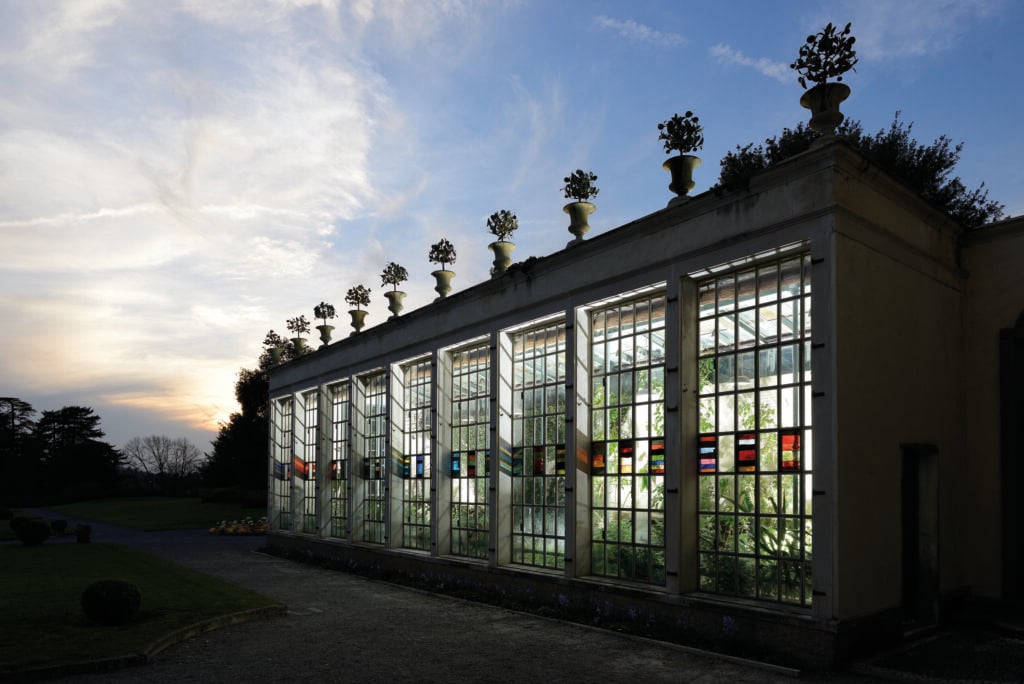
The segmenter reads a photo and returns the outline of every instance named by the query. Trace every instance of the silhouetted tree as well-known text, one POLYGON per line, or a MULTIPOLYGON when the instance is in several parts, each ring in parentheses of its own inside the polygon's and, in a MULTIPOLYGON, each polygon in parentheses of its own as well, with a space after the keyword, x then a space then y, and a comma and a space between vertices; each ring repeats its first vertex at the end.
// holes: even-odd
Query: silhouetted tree
POLYGON ((227 422, 221 425, 210 456, 202 471, 204 483, 211 487, 238 487, 249 490, 266 488, 268 429, 267 405, 269 390, 269 381, 266 371, 262 369, 240 369, 234 392, 242 412, 233 413, 227 422))
MULTIPOLYGON (((837 129, 836 135, 846 140, 866 157, 930 203, 968 229, 1002 218, 1004 205, 989 198, 983 182, 976 190, 968 190, 959 178, 951 175, 960 158, 963 142, 953 145, 949 136, 941 135, 929 145, 923 145, 911 136, 913 124, 900 121, 899 111, 888 129, 882 129, 873 135, 864 135, 860 122, 847 120, 837 129)), ((751 176, 762 169, 807 150, 819 135, 801 123, 794 128, 785 128, 781 134, 767 139, 763 146, 752 143, 727 153, 721 162, 721 171, 718 186, 729 190, 747 188, 751 176)))
POLYGON ((185 493, 205 461, 204 456, 192 442, 185 438, 172 438, 162 435, 152 435, 144 437, 134 437, 122 448, 126 465, 145 475, 147 480, 154 485, 162 495, 180 495, 185 493))
POLYGON ((34 436, 36 411, 29 403, 15 397, 0 397, 0 474, 0 498, 6 504, 26 504, 35 503, 42 480, 42 468, 39 451, 34 436))
POLYGON ((35 426, 34 436, 38 443, 45 472, 47 492, 63 499, 90 498, 111 494, 114 490, 118 480, 118 467, 122 461, 120 453, 108 443, 101 439, 105 436, 100 426, 100 417, 89 407, 67 406, 58 410, 44 411, 35 426))

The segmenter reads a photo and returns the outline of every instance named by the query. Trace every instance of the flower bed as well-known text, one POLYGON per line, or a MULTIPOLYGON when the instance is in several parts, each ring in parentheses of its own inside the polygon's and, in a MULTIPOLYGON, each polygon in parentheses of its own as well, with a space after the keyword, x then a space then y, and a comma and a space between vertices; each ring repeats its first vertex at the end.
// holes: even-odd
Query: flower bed
POLYGON ((257 520, 250 518, 234 521, 220 521, 214 526, 209 529, 209 533, 213 535, 250 535, 265 534, 267 530, 267 517, 262 517, 257 520))

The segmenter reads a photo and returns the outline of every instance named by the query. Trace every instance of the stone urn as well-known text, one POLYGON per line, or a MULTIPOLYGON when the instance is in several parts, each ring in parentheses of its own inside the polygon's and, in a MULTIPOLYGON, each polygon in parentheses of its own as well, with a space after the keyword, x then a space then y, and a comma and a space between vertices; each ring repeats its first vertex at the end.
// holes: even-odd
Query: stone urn
POLYGON ((578 201, 567 204, 563 208, 563 212, 569 215, 570 221, 568 229, 576 238, 570 241, 567 246, 579 243, 583 241, 583 237, 590 229, 588 221, 589 215, 595 211, 596 207, 593 203, 584 201, 578 201))
POLYGON ((443 269, 433 271, 431 274, 436 280, 435 290, 439 295, 435 301, 444 299, 451 290, 451 280, 456 275, 454 271, 450 271, 443 269))
POLYGON ((321 346, 326 346, 330 343, 331 339, 331 334, 334 329, 334 326, 324 324, 315 327, 320 331, 321 346))
POLYGON ((384 296, 389 300, 388 309, 392 314, 389 319, 397 318, 403 307, 403 303, 406 293, 402 291, 394 290, 390 291, 385 291, 384 296))
POLYGON ((850 87, 843 83, 821 83, 804 92, 800 99, 801 106, 810 110, 812 115, 809 122, 809 127, 824 137, 833 136, 836 128, 846 119, 840 111, 840 104, 850 96, 850 87))
POLYGON ((295 348, 297 356, 305 353, 306 349, 306 339, 299 337, 297 337, 290 340, 293 344, 295 348))
POLYGON ((489 244, 488 247, 494 254, 494 258, 492 271, 492 275, 496 276, 504 273, 512 263, 511 253, 515 248, 515 243, 504 241, 497 241, 489 244))
POLYGON ((361 331, 365 324, 365 318, 368 312, 360 309, 348 310, 351 317, 351 324, 354 330, 353 335, 361 331))
POLYGON ((671 175, 671 184, 667 187, 678 196, 671 201, 669 205, 683 200, 689 191, 693 189, 696 184, 693 178, 694 171, 701 166, 701 159, 693 155, 683 154, 668 158, 663 164, 663 168, 669 171, 671 175))
POLYGON ((283 351, 283 347, 279 345, 274 346, 269 348, 270 357, 273 364, 277 365, 281 363, 283 351))

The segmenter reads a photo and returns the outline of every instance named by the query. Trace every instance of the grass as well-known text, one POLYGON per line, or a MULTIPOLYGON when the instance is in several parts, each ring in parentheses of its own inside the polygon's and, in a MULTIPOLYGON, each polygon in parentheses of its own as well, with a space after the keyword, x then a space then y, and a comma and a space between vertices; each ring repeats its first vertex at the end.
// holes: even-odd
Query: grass
POLYGON ((152 643, 178 629, 215 617, 246 610, 277 605, 272 599, 167 561, 116 545, 70 543, 26 547, 19 544, 0 544, 0 583, 4 596, 0 619, 0 670, 63 664, 141 653, 152 643), (85 587, 95 580, 111 578, 129 580, 137 585, 142 596, 142 609, 134 621, 123 627, 103 627, 90 622, 81 610, 79 598, 85 587))
POLYGON ((51 511, 65 515, 68 519, 81 518, 106 522, 143 531, 208 528, 223 520, 237 520, 249 517, 257 519, 266 515, 266 508, 244 508, 236 504, 208 503, 196 498, 141 497, 104 499, 47 507, 51 511))

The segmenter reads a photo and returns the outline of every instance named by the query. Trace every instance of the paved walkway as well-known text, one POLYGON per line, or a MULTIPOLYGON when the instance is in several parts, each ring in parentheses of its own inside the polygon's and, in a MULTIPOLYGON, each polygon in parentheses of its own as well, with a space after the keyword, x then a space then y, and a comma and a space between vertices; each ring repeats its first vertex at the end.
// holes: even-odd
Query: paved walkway
MULTIPOLYGON (((699 653, 681 647, 423 592, 258 553, 264 537, 219 537, 200 531, 142 533, 93 522, 93 541, 125 544, 259 592, 288 605, 287 616, 252 621, 208 632, 163 650, 144 666, 53 680, 59 682, 232 683, 297 681, 381 683, 406 682, 615 682, 792 682, 797 673, 699 653)), ((1024 681, 1024 662, 1014 671, 1012 653, 1024 658, 1024 641, 1011 639, 1007 644, 983 638, 968 648, 960 641, 933 643, 938 653, 924 653, 924 661, 952 660, 959 664, 958 672, 932 674, 932 681, 953 681, 972 669, 964 654, 982 649, 976 674, 965 678, 993 681, 1024 681)), ((808 681, 848 683, 921 679, 922 658, 905 649, 860 665, 855 671, 802 677, 808 681)))

